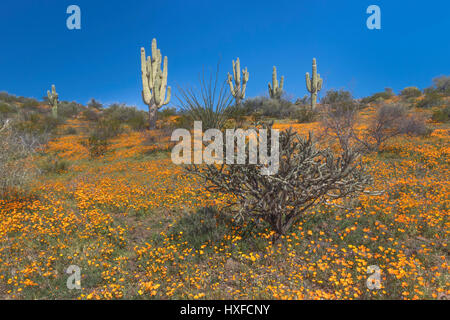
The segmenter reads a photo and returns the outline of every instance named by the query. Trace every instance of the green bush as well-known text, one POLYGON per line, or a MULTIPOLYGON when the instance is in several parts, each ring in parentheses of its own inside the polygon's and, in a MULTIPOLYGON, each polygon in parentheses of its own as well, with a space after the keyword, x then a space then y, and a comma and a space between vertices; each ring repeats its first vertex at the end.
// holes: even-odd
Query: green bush
POLYGON ((252 115, 256 113, 260 113, 262 117, 277 118, 294 118, 298 107, 293 103, 287 100, 283 99, 272 99, 264 97, 258 97, 245 100, 242 107, 245 114, 252 115))
POLYGON ((404 97, 405 98, 411 98, 418 97, 422 95, 422 92, 416 87, 406 87, 400 92, 400 96, 404 97))
POLYGON ((47 174, 59 174, 67 171, 69 166, 69 162, 67 160, 61 159, 55 156, 50 156, 48 157, 47 157, 39 163, 39 168, 42 173, 47 174))
POLYGON ((40 114, 33 112, 21 112, 19 118, 18 116, 13 125, 15 130, 18 132, 30 134, 45 134, 49 135, 54 134, 58 125, 62 123, 62 119, 56 119, 49 114, 40 114))
POLYGON ((38 101, 34 99, 28 99, 22 104, 22 108, 27 109, 36 109, 39 105, 39 101, 38 101))
POLYGON ((104 118, 113 121, 118 121, 124 124, 128 124, 133 130, 140 131, 146 128, 147 124, 147 119, 148 117, 146 112, 139 110, 135 107, 128 106, 124 104, 119 104, 115 103, 108 107, 109 108, 104 109, 102 114, 104 118))
POLYGON ((89 151, 91 158, 95 158, 103 155, 108 151, 109 140, 117 136, 123 132, 123 129, 120 121, 116 119, 100 119, 90 130, 89 136, 85 144, 89 151))
POLYGON ((317 113, 318 112, 312 111, 310 107, 306 106, 300 106, 294 113, 293 118, 299 122, 300 123, 307 123, 312 122, 316 119, 317 113))
POLYGON ((18 112, 17 111, 17 109, 13 106, 9 104, 4 102, 0 102, 0 114, 2 115, 6 115, 14 113, 18 112))
POLYGON ((93 134, 93 135, 89 136, 86 145, 88 149, 91 158, 95 158, 99 157, 103 155, 107 152, 109 144, 107 139, 97 136, 93 134))
POLYGON ((416 103, 416 107, 421 108, 433 108, 431 107, 437 106, 443 103, 442 96, 441 94, 436 91, 427 91, 424 98, 416 103))
POLYGON ((450 76, 441 76, 433 79, 434 87, 436 91, 445 95, 448 96, 450 95, 450 76))
POLYGON ((393 96, 394 96, 394 94, 391 88, 385 88, 385 91, 376 93, 371 96, 364 98, 361 101, 361 103, 366 104, 376 102, 374 103, 378 103, 390 98, 393 96))
POLYGON ((221 241, 226 233, 228 232, 226 227, 227 221, 225 216, 219 214, 215 208, 206 207, 198 210, 198 211, 191 213, 185 213, 174 225, 170 230, 170 234, 176 236, 181 235, 181 239, 187 242, 190 247, 198 250, 204 244, 209 241, 213 243, 216 242, 221 241))
POLYGON ((122 124, 120 120, 116 119, 100 119, 93 127, 91 130, 92 135, 97 137, 101 139, 106 139, 106 140, 117 137, 119 135, 123 132, 122 124))
POLYGON ((103 104, 98 101, 97 101, 93 98, 92 97, 90 101, 89 101, 87 106, 90 108, 93 108, 98 110, 102 110, 103 108, 103 104))
POLYGON ((437 109, 433 111, 432 120, 438 122, 450 122, 450 106, 446 106, 446 107, 438 109, 437 109))
POLYGON ((165 108, 159 111, 158 112, 158 118, 161 119, 162 119, 177 115, 177 111, 176 108, 170 107, 166 108, 165 108))
POLYGON ((67 118, 74 118, 84 110, 86 110, 86 108, 82 105, 78 103, 74 102, 60 101, 58 105, 58 117, 67 118))
POLYGON ((99 121, 100 117, 101 119, 101 115, 96 109, 90 108, 88 108, 84 110, 83 109, 82 114, 83 118, 89 121, 95 121, 93 122, 99 121))

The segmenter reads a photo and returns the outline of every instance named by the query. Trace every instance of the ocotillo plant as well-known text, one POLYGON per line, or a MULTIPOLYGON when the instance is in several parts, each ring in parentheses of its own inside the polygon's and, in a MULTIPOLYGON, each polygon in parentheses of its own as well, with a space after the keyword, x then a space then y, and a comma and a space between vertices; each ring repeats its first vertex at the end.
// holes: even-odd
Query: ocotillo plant
POLYGON ((241 79, 240 62, 238 57, 236 61, 236 64, 234 60, 232 62, 233 67, 234 83, 235 84, 233 87, 233 77, 228 72, 228 79, 227 81, 230 87, 231 93, 235 99, 237 105, 239 105, 241 101, 245 98, 246 85, 249 79, 249 73, 246 68, 242 70, 243 77, 242 78, 242 84, 241 79))
POLYGON ((55 88, 55 85, 52 85, 52 89, 51 93, 48 89, 47 93, 48 99, 52 107, 52 114, 54 118, 57 118, 58 114, 58 95, 55 88))
POLYGON ((171 95, 171 86, 167 87, 167 76, 168 72, 167 67, 168 61, 167 57, 164 57, 163 70, 161 70, 161 66, 162 56, 160 51, 157 47, 156 39, 153 39, 151 47, 152 55, 146 58, 145 48, 141 47, 141 64, 143 88, 142 95, 144 103, 149 106, 149 129, 155 129, 156 125, 157 110, 169 103, 171 95), (164 100, 166 93, 166 87, 167 89, 167 98, 164 100))
POLYGON ((320 78, 320 74, 317 73, 317 67, 316 60, 317 59, 313 58, 312 73, 312 77, 310 80, 310 76, 308 72, 306 74, 306 83, 307 89, 311 94, 311 108, 314 110, 316 106, 317 96, 318 92, 322 89, 323 79, 320 78))
POLYGON ((280 83, 278 86, 277 73, 275 65, 273 68, 272 78, 273 88, 272 85, 269 83, 268 85, 270 98, 273 99, 280 99, 283 91, 284 77, 285 76, 281 76, 280 83))

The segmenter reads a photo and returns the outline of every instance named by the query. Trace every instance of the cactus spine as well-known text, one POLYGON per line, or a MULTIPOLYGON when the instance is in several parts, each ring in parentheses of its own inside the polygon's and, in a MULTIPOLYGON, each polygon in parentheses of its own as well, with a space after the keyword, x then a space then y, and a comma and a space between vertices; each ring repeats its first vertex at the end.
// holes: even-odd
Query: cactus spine
POLYGON ((314 110, 316 106, 317 96, 318 92, 322 89, 323 79, 320 78, 320 74, 317 74, 317 67, 316 60, 317 59, 313 58, 312 73, 312 77, 310 80, 310 76, 308 72, 306 74, 306 83, 307 89, 311 94, 311 106, 312 110, 314 110))
POLYGON ((167 87, 167 82, 168 68, 167 70, 168 61, 167 57, 164 57, 163 69, 161 70, 162 55, 159 49, 157 49, 157 44, 156 39, 153 39, 151 47, 152 55, 146 58, 145 48, 141 47, 141 65, 143 89, 142 93, 143 101, 149 108, 149 125, 150 129, 154 129, 156 125, 157 110, 170 102, 171 94, 171 86, 167 87), (166 95, 166 87, 167 89, 167 97, 164 99, 166 95))
POLYGON ((239 105, 241 101, 245 98, 246 85, 249 79, 249 73, 246 68, 242 70, 243 77, 242 78, 242 84, 241 79, 240 62, 238 57, 235 64, 234 59, 232 62, 233 67, 234 83, 233 87, 233 77, 228 72, 228 79, 227 81, 230 87, 231 93, 235 99, 237 105, 239 105))
POLYGON ((272 82, 273 86, 269 83, 268 85, 270 98, 273 99, 280 99, 283 91, 284 77, 285 76, 281 76, 280 83, 278 86, 277 73, 275 65, 273 68, 272 78, 272 82))
POLYGON ((48 99, 52 107, 52 114, 54 118, 57 118, 58 114, 58 93, 56 92, 55 85, 52 85, 52 89, 51 93, 48 89, 47 93, 48 99))

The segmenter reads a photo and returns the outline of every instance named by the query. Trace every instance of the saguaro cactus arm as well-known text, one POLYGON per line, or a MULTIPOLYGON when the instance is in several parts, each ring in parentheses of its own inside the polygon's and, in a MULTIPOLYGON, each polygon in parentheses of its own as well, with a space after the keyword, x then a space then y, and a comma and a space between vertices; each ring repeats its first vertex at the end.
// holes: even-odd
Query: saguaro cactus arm
POLYGON ((57 117, 58 99, 58 93, 56 92, 55 85, 52 85, 52 89, 51 93, 48 89, 47 94, 49 102, 52 106, 52 113, 54 117, 57 117))
POLYGON ((245 98, 246 85, 249 79, 249 73, 246 67, 242 72, 242 83, 241 81, 241 77, 240 62, 238 57, 235 63, 234 59, 232 62, 233 67, 234 85, 233 84, 233 78, 229 72, 227 81, 230 87, 231 94, 233 95, 235 99, 237 104, 239 104, 241 100, 245 98))
POLYGON ((272 78, 273 87, 270 83, 268 84, 269 90, 269 94, 272 99, 277 99, 281 98, 281 97, 283 90, 284 81, 284 77, 282 76, 280 80, 280 85, 278 85, 277 74, 276 68, 274 65, 273 69, 272 78))

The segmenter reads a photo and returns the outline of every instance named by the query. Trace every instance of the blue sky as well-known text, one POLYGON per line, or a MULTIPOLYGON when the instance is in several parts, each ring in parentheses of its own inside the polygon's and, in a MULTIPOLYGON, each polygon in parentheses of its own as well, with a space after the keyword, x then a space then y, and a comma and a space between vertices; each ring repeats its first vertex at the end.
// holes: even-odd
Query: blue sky
POLYGON ((140 59, 140 47, 144 45, 149 53, 152 38, 156 37, 163 55, 167 55, 169 60, 169 82, 176 94, 176 86, 196 85, 203 67, 213 70, 220 58, 223 80, 231 69, 231 60, 240 57, 242 67, 247 66, 250 73, 247 96, 267 95, 267 85, 271 78, 272 66, 276 65, 280 76, 285 75, 285 90, 293 97, 301 97, 306 94, 304 74, 311 70, 312 57, 317 57, 319 72, 324 80, 323 94, 328 89, 347 89, 359 98, 390 87, 397 92, 407 86, 414 85, 423 88, 429 86, 433 77, 450 73, 450 2, 446 0, 377 1, 373 0, 335 1, 316 0, 268 1, 198 1, 194 0, 168 1, 130 0, 126 1, 70 0, 11 1, 3 0, 0 5, 0 90, 19 95, 41 98, 54 82, 61 99, 86 103, 92 96, 105 103, 123 102, 145 108, 141 98, 140 59), (381 7, 381 30, 369 30, 366 26, 366 9, 371 3, 381 7), (81 9, 81 30, 66 29, 67 7, 76 3, 81 9))

